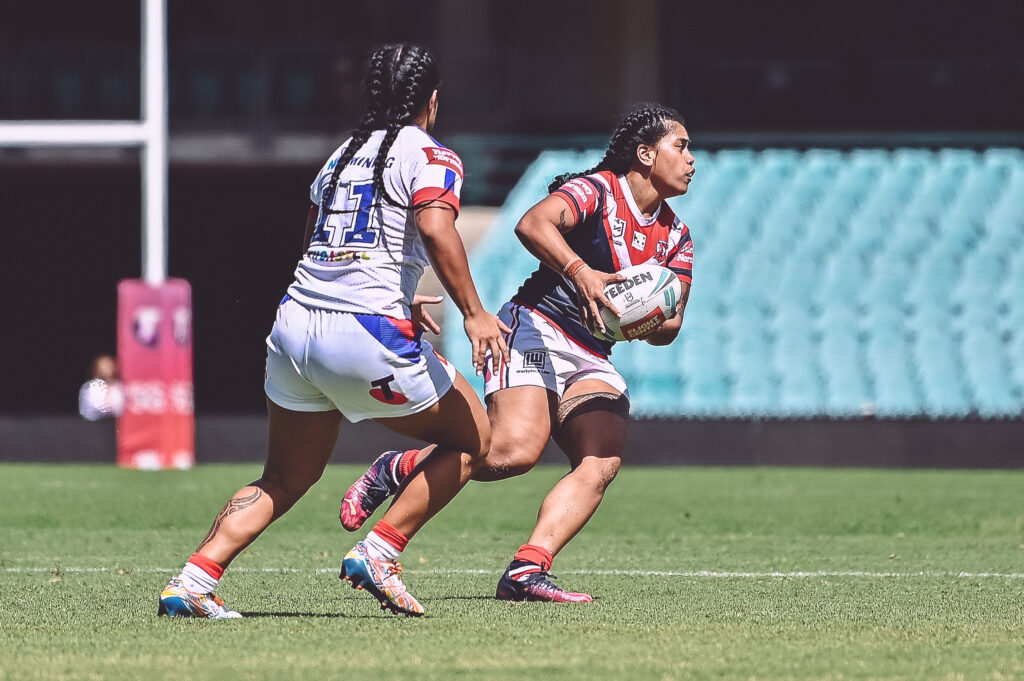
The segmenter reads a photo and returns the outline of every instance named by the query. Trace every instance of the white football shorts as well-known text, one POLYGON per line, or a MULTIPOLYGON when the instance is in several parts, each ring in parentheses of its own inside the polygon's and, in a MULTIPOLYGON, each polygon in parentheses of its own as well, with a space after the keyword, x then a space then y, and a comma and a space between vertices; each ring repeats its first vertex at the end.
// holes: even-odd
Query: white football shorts
POLYGON ((561 397, 569 386, 578 381, 586 379, 601 380, 629 398, 625 381, 608 358, 597 354, 579 344, 536 310, 510 301, 502 307, 498 316, 511 330, 504 336, 509 348, 510 362, 501 361, 498 372, 491 372, 489 358, 485 375, 485 396, 507 387, 536 386, 547 388, 561 397))
POLYGON ((411 322, 377 315, 347 313, 306 307, 287 296, 278 309, 275 323, 267 339, 266 394, 275 404, 294 411, 311 412, 338 409, 351 423, 366 419, 399 417, 419 412, 432 406, 452 387, 456 373, 455 367, 438 355, 428 341, 421 339, 419 331, 413 331, 411 322))

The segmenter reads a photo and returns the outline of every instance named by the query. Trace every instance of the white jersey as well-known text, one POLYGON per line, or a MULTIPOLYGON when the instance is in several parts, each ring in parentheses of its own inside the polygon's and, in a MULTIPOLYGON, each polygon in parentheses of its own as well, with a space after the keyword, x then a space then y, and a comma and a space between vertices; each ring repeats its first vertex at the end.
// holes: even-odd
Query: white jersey
POLYGON ((402 128, 389 152, 383 176, 384 187, 398 206, 390 205, 384 197, 372 195, 373 163, 385 132, 376 130, 343 170, 329 208, 340 213, 324 213, 321 201, 337 162, 350 140, 337 149, 322 169, 311 187, 310 200, 320 208, 311 244, 299 263, 287 294, 305 306, 344 312, 383 315, 403 319, 409 318, 410 306, 420 278, 428 260, 411 210, 406 207, 434 200, 449 204, 458 212, 464 168, 459 157, 416 125, 402 128))

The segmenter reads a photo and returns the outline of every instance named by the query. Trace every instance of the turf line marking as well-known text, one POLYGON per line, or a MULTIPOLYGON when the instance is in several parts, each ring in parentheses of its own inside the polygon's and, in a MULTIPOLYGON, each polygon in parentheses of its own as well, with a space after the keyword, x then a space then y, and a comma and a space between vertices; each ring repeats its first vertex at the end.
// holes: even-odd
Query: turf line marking
MULTIPOLYGON (((590 576, 614 576, 749 579, 782 578, 802 579, 806 578, 849 577, 875 579, 926 578, 987 579, 1024 579, 1024 573, 929 571, 907 572, 829 571, 771 571, 761 572, 691 571, 618 570, 563 570, 563 574, 590 576)), ((120 571, 127 573, 157 573, 174 574, 179 570, 171 568, 66 567, 5 567, 4 572, 25 574, 42 573, 116 573, 120 571)), ((232 573, 335 574, 338 568, 299 569, 293 568, 240 568, 229 568, 232 573)), ((408 569, 408 574, 462 575, 500 575, 503 571, 486 569, 408 569)))

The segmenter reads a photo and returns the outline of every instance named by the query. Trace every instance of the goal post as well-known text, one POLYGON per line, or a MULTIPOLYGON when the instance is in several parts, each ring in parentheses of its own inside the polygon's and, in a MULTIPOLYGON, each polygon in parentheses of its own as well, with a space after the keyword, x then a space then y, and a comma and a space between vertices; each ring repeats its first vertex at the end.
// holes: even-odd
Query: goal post
POLYGON ((194 413, 192 402, 191 292, 186 281, 167 279, 167 176, 168 168, 166 0, 141 0, 141 119, 137 121, 0 121, 0 146, 17 147, 93 146, 110 147, 138 147, 141 153, 142 235, 142 280, 123 280, 118 287, 118 361, 126 398, 124 411, 118 420, 118 465, 143 468, 190 467, 194 461, 194 413))

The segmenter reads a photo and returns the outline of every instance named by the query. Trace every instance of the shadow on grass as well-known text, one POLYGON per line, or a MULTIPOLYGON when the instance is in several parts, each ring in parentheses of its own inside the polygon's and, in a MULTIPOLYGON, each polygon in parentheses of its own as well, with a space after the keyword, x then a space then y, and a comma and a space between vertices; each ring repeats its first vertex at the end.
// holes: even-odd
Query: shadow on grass
POLYGON ((443 601, 463 600, 472 601, 482 600, 483 601, 498 601, 493 596, 475 595, 469 596, 451 596, 429 597, 419 597, 418 600, 422 602, 443 601))
POLYGON ((379 615, 352 615, 340 613, 319 613, 297 612, 241 612, 242 618, 338 618, 351 619, 372 618, 379 617, 379 615))

